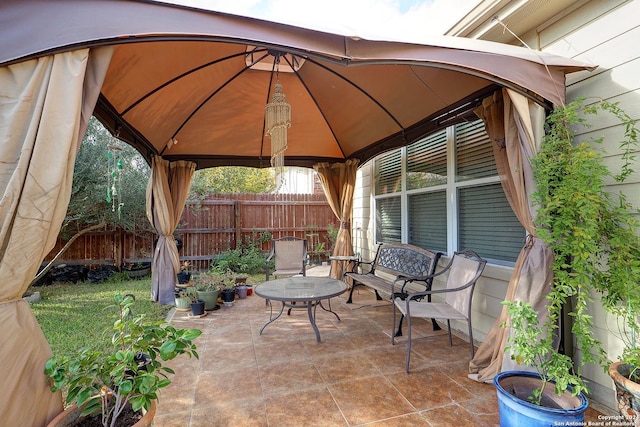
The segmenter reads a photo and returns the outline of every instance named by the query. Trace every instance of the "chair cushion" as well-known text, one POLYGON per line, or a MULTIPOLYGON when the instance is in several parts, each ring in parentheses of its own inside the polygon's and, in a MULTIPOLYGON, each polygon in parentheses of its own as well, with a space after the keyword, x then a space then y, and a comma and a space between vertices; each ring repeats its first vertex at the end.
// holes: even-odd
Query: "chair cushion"
POLYGON ((272 275, 276 276, 283 275, 297 275, 302 273, 302 271, 299 267, 298 269, 294 269, 288 270, 284 269, 280 270, 277 270, 272 273, 272 275))
MULTIPOLYGON (((468 320, 465 314, 457 310, 453 307, 446 303, 424 302, 411 301, 410 304, 411 317, 443 319, 453 319, 468 320)), ((406 301, 396 298, 394 301, 399 310, 403 315, 407 315, 406 305, 406 301)))

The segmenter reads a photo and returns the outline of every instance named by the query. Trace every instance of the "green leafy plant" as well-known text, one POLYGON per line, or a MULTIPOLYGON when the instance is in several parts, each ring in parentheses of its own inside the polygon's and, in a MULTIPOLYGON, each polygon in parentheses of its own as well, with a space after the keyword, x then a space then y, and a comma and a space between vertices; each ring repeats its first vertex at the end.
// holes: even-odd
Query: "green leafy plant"
POLYGON ((198 296, 195 287, 191 286, 179 291, 178 296, 178 297, 183 299, 189 302, 190 303, 194 303, 198 302, 198 296))
MULTIPOLYGON (((504 301, 508 308, 508 312, 511 317, 511 327, 513 334, 505 351, 512 351, 512 358, 517 363, 534 367, 539 375, 542 383, 541 388, 533 390, 532 395, 528 397, 529 401, 537 405, 541 404, 544 391, 550 382, 555 383, 555 391, 559 396, 570 387, 575 395, 583 392, 588 389, 582 378, 574 372, 572 359, 568 356, 557 352, 553 344, 554 335, 545 333, 543 327, 539 325, 538 313, 529 303, 504 301)), ((501 325, 506 328, 506 322, 501 325)))
POLYGON ((336 242, 339 229, 339 227, 335 226, 331 223, 327 224, 327 238, 329 245, 328 244, 329 251, 333 251, 335 247, 336 242))
POLYGON ((219 274, 225 274, 229 270, 235 273, 250 274, 254 274, 265 270, 265 260, 266 256, 262 248, 263 243, 271 241, 273 235, 269 232, 256 233, 249 236, 245 236, 245 240, 238 248, 225 251, 219 255, 215 255, 213 261, 213 271, 219 274))
POLYGON ((51 379, 51 391, 57 391, 68 386, 66 402, 77 404, 82 410, 83 415, 100 413, 103 426, 113 427, 125 407, 130 403, 133 410, 149 409, 152 401, 157 399, 157 390, 170 385, 169 374, 175 373, 162 363, 183 354, 199 358, 194 341, 202 332, 196 329, 177 329, 170 325, 159 322, 146 322, 143 315, 133 316, 132 306, 135 300, 130 296, 124 296, 117 294, 114 298, 117 317, 113 325, 113 334, 111 339, 112 351, 106 352, 84 347, 70 356, 54 356, 45 363, 45 374, 51 379))
MULTIPOLYGON (((606 182, 609 177, 621 183, 633 172, 631 165, 635 159, 633 153, 638 147, 636 121, 632 119, 614 103, 603 101, 587 104, 583 98, 554 111, 547 119, 547 129, 540 150, 532 162, 536 188, 532 201, 537 208, 535 223, 537 236, 547 244, 554 254, 552 290, 546 297, 546 323, 538 327, 535 310, 525 304, 508 302, 513 332, 509 347, 514 353, 513 358, 539 369, 545 380, 554 380, 557 394, 566 391, 571 385, 574 394, 589 391, 580 373, 584 364, 593 363, 606 367, 608 363, 607 356, 593 330, 593 317, 588 310, 595 292, 601 295, 605 310, 620 316, 624 324, 635 334, 638 330, 638 311, 640 307, 640 239, 637 232, 638 223, 631 214, 632 209, 623 194, 615 196, 607 191, 606 182), (588 126, 587 117, 601 112, 612 114, 624 127, 624 139, 618 144, 622 151, 623 164, 618 175, 612 176, 596 148, 604 139, 575 143, 575 129, 580 126, 588 126), (564 307, 573 322, 572 333, 583 353, 578 365, 572 365, 569 355, 557 355, 554 345, 560 316, 564 307), (572 306, 565 305, 571 300, 572 306)), ((637 349, 626 348, 624 353, 628 361, 639 362, 637 349)))
POLYGON ((217 275, 213 272, 205 272, 197 275, 193 280, 194 285, 197 291, 212 291, 220 288, 221 285, 224 280, 224 276, 217 275))
POLYGON ((236 285, 236 275, 233 271, 229 270, 228 269, 222 277, 222 282, 221 280, 220 285, 221 289, 226 290, 234 289, 236 285))

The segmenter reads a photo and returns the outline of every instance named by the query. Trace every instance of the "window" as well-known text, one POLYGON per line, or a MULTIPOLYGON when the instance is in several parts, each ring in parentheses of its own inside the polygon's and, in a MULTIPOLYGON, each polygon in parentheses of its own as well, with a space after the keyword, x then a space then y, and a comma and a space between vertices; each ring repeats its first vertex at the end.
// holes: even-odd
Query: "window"
POLYGON ((481 120, 459 124, 437 132, 409 146, 384 154, 376 159, 374 169, 376 220, 376 237, 378 242, 398 242, 403 241, 422 247, 447 253, 469 248, 494 263, 510 264, 514 263, 524 243, 525 232, 509 205, 499 180, 491 145, 481 120))

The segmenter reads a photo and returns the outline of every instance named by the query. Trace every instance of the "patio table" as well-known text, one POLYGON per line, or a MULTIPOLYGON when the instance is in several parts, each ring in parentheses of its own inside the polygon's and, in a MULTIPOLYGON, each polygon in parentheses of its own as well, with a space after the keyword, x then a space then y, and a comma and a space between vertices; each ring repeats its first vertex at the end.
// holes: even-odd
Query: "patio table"
POLYGON ((328 304, 328 309, 322 305, 322 300, 328 300, 343 293, 347 290, 347 285, 342 281, 326 277, 293 276, 291 277, 268 281, 257 285, 254 290, 255 294, 266 299, 270 305, 270 318, 263 326, 260 331, 260 335, 262 335, 263 330, 281 316, 285 307, 294 308, 306 308, 308 313, 309 320, 314 330, 316 336, 317 342, 321 341, 319 331, 315 321, 316 315, 316 309, 318 305, 323 309, 334 314, 339 321, 340 317, 331 309, 330 300, 328 304), (279 301, 283 304, 279 312, 274 317, 273 308, 271 301, 279 301))

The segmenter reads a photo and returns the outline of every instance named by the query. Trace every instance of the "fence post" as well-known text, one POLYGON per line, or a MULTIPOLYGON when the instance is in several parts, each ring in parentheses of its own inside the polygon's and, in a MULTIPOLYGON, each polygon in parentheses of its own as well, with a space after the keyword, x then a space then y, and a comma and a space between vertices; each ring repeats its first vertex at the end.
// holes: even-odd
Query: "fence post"
POLYGON ((235 232, 235 245, 234 249, 238 248, 238 244, 242 245, 242 228, 241 201, 237 199, 234 203, 234 208, 235 218, 234 222, 235 232))

